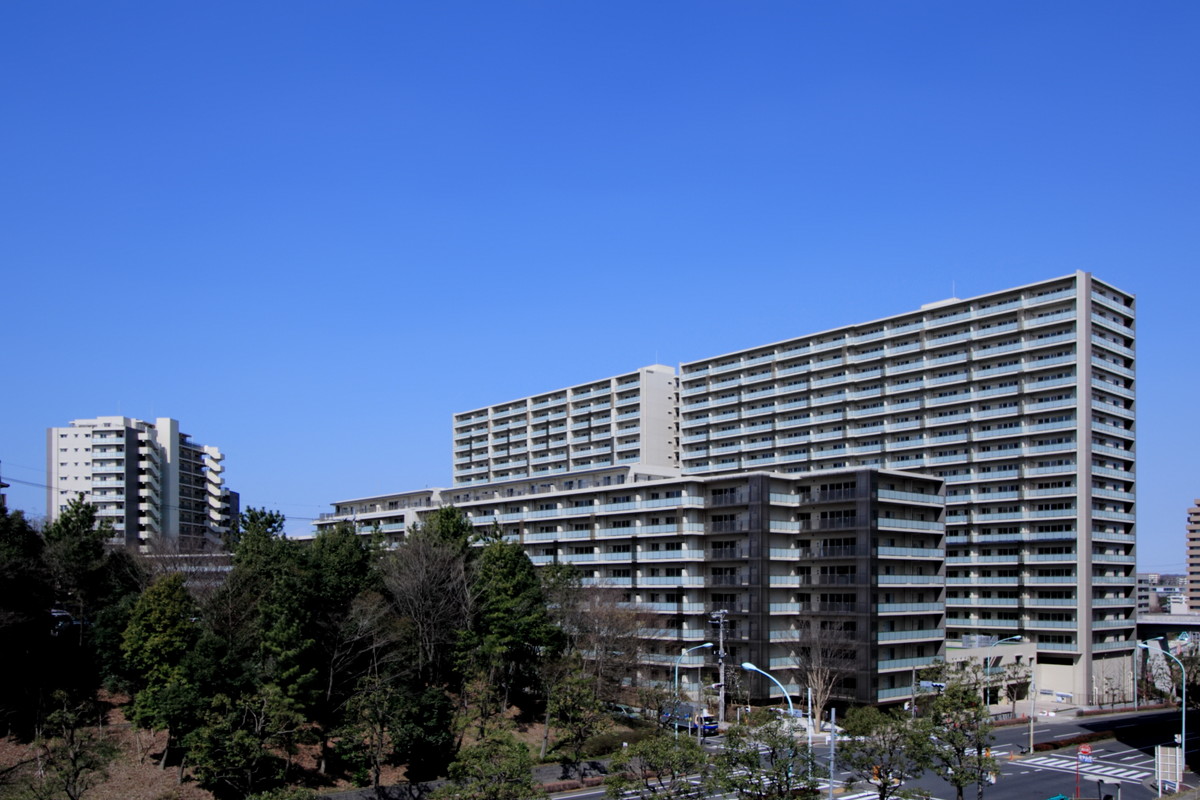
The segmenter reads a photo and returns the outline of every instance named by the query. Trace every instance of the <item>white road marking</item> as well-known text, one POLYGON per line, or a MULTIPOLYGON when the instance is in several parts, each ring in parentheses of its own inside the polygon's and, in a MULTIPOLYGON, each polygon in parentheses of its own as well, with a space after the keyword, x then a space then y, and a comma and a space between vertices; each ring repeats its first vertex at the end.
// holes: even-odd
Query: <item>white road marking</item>
POLYGON ((1110 764, 1077 764, 1076 759, 1057 757, 1040 756, 1028 759, 1024 763, 1063 772, 1074 772, 1077 768, 1080 774, 1094 775, 1115 778, 1130 782, 1140 782, 1151 775, 1150 771, 1130 769, 1127 765, 1117 766, 1110 764))

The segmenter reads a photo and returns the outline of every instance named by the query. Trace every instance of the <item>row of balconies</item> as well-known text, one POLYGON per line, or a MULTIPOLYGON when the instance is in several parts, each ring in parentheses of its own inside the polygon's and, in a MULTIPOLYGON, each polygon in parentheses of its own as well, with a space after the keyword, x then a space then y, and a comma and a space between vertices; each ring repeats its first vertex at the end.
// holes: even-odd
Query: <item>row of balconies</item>
MULTIPOLYGON (((744 419, 774 415, 774 430, 808 426, 835 419, 855 419, 900 413, 919 409, 993 399, 1005 395, 1019 396, 1021 387, 1011 386, 955 394, 937 398, 911 398, 857 408, 853 407, 813 417, 780 420, 779 415, 795 410, 846 399, 840 396, 816 400, 803 399, 751 409, 733 409, 714 415, 697 415, 683 420, 679 423, 684 430, 736 419, 744 419)), ((888 423, 882 429, 885 433, 963 421, 981 421, 987 419, 1038 414, 1061 408, 1075 408, 1075 398, 1047 399, 1027 390, 1016 404, 987 409, 962 410, 946 415, 888 423)), ((1093 401, 1093 410, 1133 420, 1134 413, 1123 399, 1106 402, 1098 399, 1093 401)), ((861 427, 842 432, 846 436, 872 435, 879 432, 879 428, 861 427)), ((1073 385, 1073 381, 1064 379, 1052 385, 1040 384, 1036 391, 1050 390, 1062 385, 1073 385)), ((734 403, 732 399, 722 404, 734 403)))
MULTIPOLYGON (((1000 314, 1025 308, 1042 307, 1049 303, 1074 297, 1073 287, 1054 298, 1040 298, 1036 301, 1017 300, 981 311, 966 311, 943 318, 894 323, 885 329, 864 335, 848 332, 835 339, 822 342, 797 342, 781 345, 782 351, 741 358, 731 362, 699 366, 702 362, 684 366, 683 379, 688 380, 729 371, 796 358, 805 355, 870 343, 880 340, 940 328, 948 324, 984 319, 991 319, 1000 314)), ((954 343, 955 337, 965 334, 970 338, 982 339, 1020 329, 1017 321, 1007 322, 926 341, 925 347, 954 343)), ((1047 322, 1047 318, 1025 318, 1025 322, 1039 326, 1047 322)), ((1074 308, 1064 311, 1060 319, 1074 318, 1074 308)), ((878 351, 886 355, 907 345, 900 345, 878 351)), ((874 353, 858 354, 868 357, 874 353)), ((1030 340, 1030 344, 1036 344, 1037 340, 1030 340)))
MULTIPOLYGON (((827 405, 835 402, 848 403, 883 395, 893 398, 889 403, 879 403, 851 409, 860 416, 868 416, 888 410, 892 412, 914 408, 933 407, 1012 394, 1032 395, 1036 393, 1062 387, 1075 387, 1077 378, 1070 376, 1040 380, 1025 379, 1023 383, 1014 382, 1011 386, 973 388, 936 395, 928 395, 929 386, 982 381, 986 376, 963 374, 943 378, 928 385, 913 383, 897 384, 900 390, 869 394, 855 393, 843 389, 813 396, 811 388, 798 385, 780 387, 755 392, 753 398, 733 393, 688 403, 682 410, 686 414, 710 408, 729 406, 755 399, 803 394, 809 395, 792 402, 763 404, 754 409, 740 409, 744 419, 749 410, 762 415, 786 410, 827 405), (919 397, 901 397, 911 392, 923 392, 919 397)), ((1130 398, 1134 397, 1133 391, 1102 381, 1093 380, 1093 386, 1130 398)), ((691 427, 697 418, 684 419, 683 427, 691 427)))
MULTIPOLYGON (((912 375, 919 371, 937 370, 958 364, 976 363, 975 367, 952 375, 934 375, 862 390, 851 395, 859 397, 878 396, 882 390, 890 394, 908 392, 967 379, 978 380, 1012 374, 1027 374, 1061 365, 1075 365, 1078 357, 1074 353, 1048 358, 997 364, 977 363, 982 360, 999 357, 1002 352, 1021 350, 1021 345, 995 349, 999 352, 963 352, 937 357, 923 357, 904 362, 830 375, 809 376, 805 379, 794 379, 775 386, 751 388, 755 384, 778 381, 795 375, 844 366, 855 362, 828 361, 818 367, 806 365, 784 368, 774 373, 768 372, 736 376, 712 383, 694 385, 681 390, 682 397, 695 396, 741 388, 741 399, 748 400, 758 397, 804 392, 841 384, 851 384, 900 375, 912 375)), ((1126 373, 1132 378, 1132 370, 1106 360, 1094 359, 1092 363, 1099 368, 1118 374, 1126 373)), ((698 402, 685 403, 685 411, 704 403, 698 402)), ((1060 341, 1073 341, 1073 333, 1061 337, 1060 341)), ((1055 343, 1046 341, 1043 346, 1055 343)))

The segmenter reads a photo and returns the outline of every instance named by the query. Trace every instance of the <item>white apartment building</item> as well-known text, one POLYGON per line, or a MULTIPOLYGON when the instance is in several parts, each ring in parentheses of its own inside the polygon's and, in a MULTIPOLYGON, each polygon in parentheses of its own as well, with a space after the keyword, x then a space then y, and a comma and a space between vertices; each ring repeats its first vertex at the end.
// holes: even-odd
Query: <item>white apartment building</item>
POLYGON ((112 544, 148 548, 163 546, 185 552, 218 549, 223 535, 236 521, 239 511, 237 494, 226 489, 222 475, 224 457, 216 447, 193 443, 173 418, 159 418, 152 422, 118 416, 73 420, 69 426, 47 429, 47 516, 52 522, 65 509, 69 500, 79 495, 97 507, 98 516, 113 526, 112 544))
POLYGON ((544 478, 563 473, 600 469, 615 465, 640 464, 676 468, 676 381, 673 367, 653 365, 622 375, 454 415, 454 485, 459 486, 514 480, 544 478))
POLYGON ((1024 637, 1036 641, 1040 686, 1071 687, 1077 701, 1086 702, 1094 686, 1110 680, 1125 686, 1132 658, 1135 617, 1134 298, 1082 271, 1073 275, 972 298, 929 304, 919 310, 681 365, 680 380, 680 464, 687 477, 754 469, 806 474, 865 467, 922 471, 946 481, 947 635, 952 641, 971 634, 1024 637))
MULTIPOLYGON (((747 660, 771 671, 793 694, 800 694, 808 658, 836 659, 842 676, 834 698, 849 703, 899 702, 912 696, 912 671, 941 657, 945 631, 942 483, 935 478, 905 472, 864 469, 789 476, 763 472, 701 477, 670 477, 636 466, 617 466, 530 482, 525 480, 341 501, 317 522, 318 529, 351 520, 361 533, 401 534, 424 513, 447 503, 459 507, 482 532, 498 525, 505 539, 521 542, 535 564, 570 563, 580 571, 584 585, 616 593, 620 602, 641 615, 637 682, 669 686, 680 649, 719 639, 712 614, 725 612, 725 653, 703 652, 681 660, 684 693, 695 698, 699 686, 717 682, 720 660, 739 675, 738 664, 747 660)), ((756 698, 779 695, 773 683, 743 675, 756 698)))

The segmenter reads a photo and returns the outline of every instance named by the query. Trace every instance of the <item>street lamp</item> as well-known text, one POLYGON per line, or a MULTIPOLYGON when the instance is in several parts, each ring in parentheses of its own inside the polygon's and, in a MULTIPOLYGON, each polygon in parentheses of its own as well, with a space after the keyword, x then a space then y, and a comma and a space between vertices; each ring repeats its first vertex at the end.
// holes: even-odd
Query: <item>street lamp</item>
MULTIPOLYGON (((1181 726, 1180 743, 1181 747, 1182 763, 1186 765, 1186 686, 1187 676, 1185 667, 1180 660, 1166 648, 1160 648, 1160 652, 1174 660, 1181 670, 1181 726)), ((1153 650, 1147 642, 1137 642, 1137 647, 1149 651, 1153 650)))
POLYGON ((988 645, 985 658, 985 669, 984 676, 985 680, 984 695, 984 703, 985 707, 990 707, 989 698, 990 689, 991 659, 991 649, 999 644, 1007 642, 1019 642, 1023 640, 1022 635, 1017 635, 998 640, 988 645))
MULTIPOLYGON (((774 676, 758 667, 750 662, 744 662, 740 665, 744 670, 756 672, 765 676, 775 683, 780 689, 788 704, 789 710, 789 718, 787 730, 794 744, 794 735, 792 733, 795 716, 793 703, 789 694, 783 686, 774 676)), ((791 767, 790 762, 787 768, 788 781, 790 786, 791 767)), ((810 718, 808 722, 811 732, 812 719, 810 718)), ((832 766, 831 768, 831 787, 832 785, 832 766)), ((811 760, 811 753, 809 757, 811 760)))
POLYGON ((757 672, 765 676, 775 683, 780 689, 788 704, 789 710, 789 717, 794 719, 794 706, 789 694, 780 682, 772 675, 749 662, 744 662, 740 665, 744 670, 757 672))
POLYGON ((678 721, 677 717, 680 701, 679 674, 679 668, 682 661, 687 655, 696 650, 714 647, 713 642, 706 642, 704 643, 684 650, 679 657, 677 657, 674 669, 674 682, 675 708, 673 712, 675 732, 676 739, 678 736, 678 721))

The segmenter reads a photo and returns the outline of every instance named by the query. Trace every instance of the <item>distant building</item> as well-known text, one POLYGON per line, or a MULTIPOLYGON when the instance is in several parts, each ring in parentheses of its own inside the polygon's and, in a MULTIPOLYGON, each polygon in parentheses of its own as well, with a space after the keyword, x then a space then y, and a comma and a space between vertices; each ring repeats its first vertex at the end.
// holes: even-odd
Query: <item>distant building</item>
POLYGON ((1187 592, 1190 610, 1200 612, 1200 499, 1196 499, 1187 512, 1186 532, 1187 540, 1187 592))
POLYGON ((1137 573, 1137 606, 1139 614, 1175 613, 1187 613, 1186 585, 1187 577, 1182 575, 1151 573, 1137 573))
POLYGON ((217 447, 192 442, 173 418, 159 418, 152 422, 118 416, 73 420, 69 426, 47 429, 47 517, 52 522, 65 510, 70 499, 79 495, 97 508, 98 517, 112 525, 111 543, 150 550, 161 549, 190 552, 219 549, 222 535, 230 530, 240 512, 238 495, 225 487, 222 475, 224 457, 217 447))

